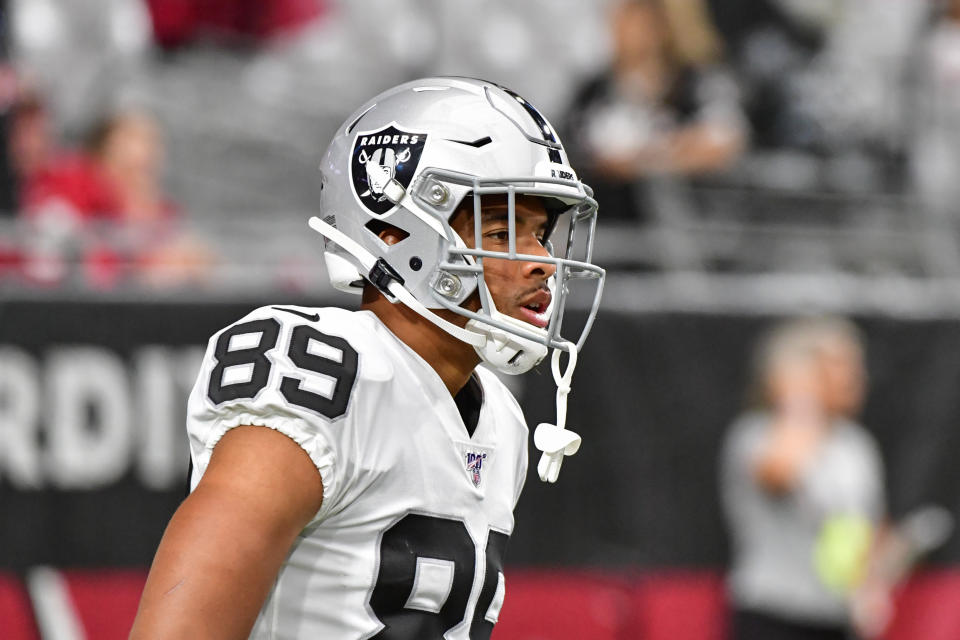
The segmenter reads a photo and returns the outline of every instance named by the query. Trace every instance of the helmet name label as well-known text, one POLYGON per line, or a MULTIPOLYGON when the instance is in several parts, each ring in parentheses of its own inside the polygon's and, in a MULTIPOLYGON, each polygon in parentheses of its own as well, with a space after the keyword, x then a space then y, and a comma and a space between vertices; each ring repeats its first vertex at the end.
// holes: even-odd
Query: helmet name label
POLYGON ((350 173, 354 194, 361 205, 373 214, 382 215, 392 210, 397 204, 389 196, 398 192, 397 185, 404 190, 408 188, 419 163, 427 137, 425 133, 402 130, 392 124, 375 131, 358 132, 351 151, 350 173))
POLYGON ((547 177, 566 180, 577 181, 578 177, 576 173, 570 166, 563 164, 551 162, 539 162, 534 171, 537 176, 547 177))
POLYGON ((390 144, 395 145, 399 144, 402 145, 411 144, 415 145, 419 142, 420 134, 406 135, 395 134, 391 136, 387 135, 377 136, 365 136, 360 139, 358 143, 359 146, 378 145, 383 145, 390 144))

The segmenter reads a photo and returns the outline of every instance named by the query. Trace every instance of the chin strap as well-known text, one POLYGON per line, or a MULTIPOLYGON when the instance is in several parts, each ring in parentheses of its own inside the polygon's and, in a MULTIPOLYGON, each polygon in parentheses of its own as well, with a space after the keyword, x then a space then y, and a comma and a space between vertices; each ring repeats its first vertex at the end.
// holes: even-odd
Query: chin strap
MULTIPOLYGON (((442 318, 428 309, 418 300, 395 278, 375 278, 377 287, 388 293, 421 316, 457 338, 476 347, 482 347, 486 342, 486 337, 476 332, 465 329, 442 318)), ((309 226, 326 238, 334 242, 359 260, 364 270, 371 278, 380 266, 376 257, 358 243, 318 217, 314 216, 308 220, 309 226)))
POLYGON ((486 337, 478 333, 465 329, 442 318, 428 309, 421 303, 405 288, 398 282, 394 281, 389 284, 388 289, 391 294, 406 306, 410 308, 423 317, 457 338, 476 347, 483 347, 486 343, 486 337))
POLYGON ((552 483, 556 482, 564 457, 573 455, 579 450, 581 443, 581 436, 565 428, 567 408, 567 397, 571 390, 571 379, 577 363, 577 348, 572 343, 564 342, 562 348, 554 348, 551 360, 551 368, 557 388, 556 402, 557 408, 557 424, 542 423, 537 426, 534 437, 535 446, 543 452, 538 465, 538 473, 541 480, 552 483), (565 372, 560 372, 560 355, 565 350, 568 354, 569 359, 565 372))

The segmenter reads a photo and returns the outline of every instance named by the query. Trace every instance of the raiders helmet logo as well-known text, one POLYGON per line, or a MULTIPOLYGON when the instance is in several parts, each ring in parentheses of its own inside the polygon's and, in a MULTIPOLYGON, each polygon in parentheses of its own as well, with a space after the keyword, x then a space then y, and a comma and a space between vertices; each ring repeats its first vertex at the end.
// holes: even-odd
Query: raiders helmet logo
POLYGON ((388 198, 385 192, 393 180, 406 190, 420 161, 427 134, 405 131, 391 125, 377 131, 358 133, 352 150, 350 167, 351 179, 355 193, 361 203, 371 212, 380 215, 386 213, 395 207, 395 203, 388 198))

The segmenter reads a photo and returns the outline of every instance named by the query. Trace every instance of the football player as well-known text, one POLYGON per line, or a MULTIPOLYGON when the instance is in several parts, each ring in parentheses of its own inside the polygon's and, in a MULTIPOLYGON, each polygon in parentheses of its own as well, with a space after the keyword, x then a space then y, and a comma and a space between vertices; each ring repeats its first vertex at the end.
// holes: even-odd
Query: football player
POLYGON ((334 286, 362 294, 361 311, 274 305, 257 310, 212 337, 187 412, 192 464, 191 493, 169 523, 151 569, 132 633, 132 638, 488 639, 504 598, 503 560, 527 466, 527 428, 517 402, 488 367, 511 375, 526 372, 553 350, 551 368, 557 384, 558 423, 539 425, 534 441, 543 452, 538 468, 542 480, 555 481, 564 456, 575 452, 581 439, 563 426, 575 359, 595 316, 605 272, 590 262, 597 204, 575 174, 549 122, 521 96, 494 84, 466 78, 430 78, 404 84, 377 96, 348 118, 337 132, 322 162, 321 216, 309 224, 324 237, 326 265, 334 286), (568 291, 577 282, 592 284, 586 318, 572 342, 560 334, 568 291))

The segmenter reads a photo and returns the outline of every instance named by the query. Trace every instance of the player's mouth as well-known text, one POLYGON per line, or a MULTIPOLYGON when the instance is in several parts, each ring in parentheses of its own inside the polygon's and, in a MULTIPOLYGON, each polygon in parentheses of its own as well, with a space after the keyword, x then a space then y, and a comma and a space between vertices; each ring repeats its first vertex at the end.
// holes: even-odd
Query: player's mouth
POLYGON ((524 301, 519 308, 520 319, 539 328, 546 328, 549 322, 549 312, 550 302, 552 297, 550 292, 545 289, 538 289, 536 293, 531 296, 524 301))

